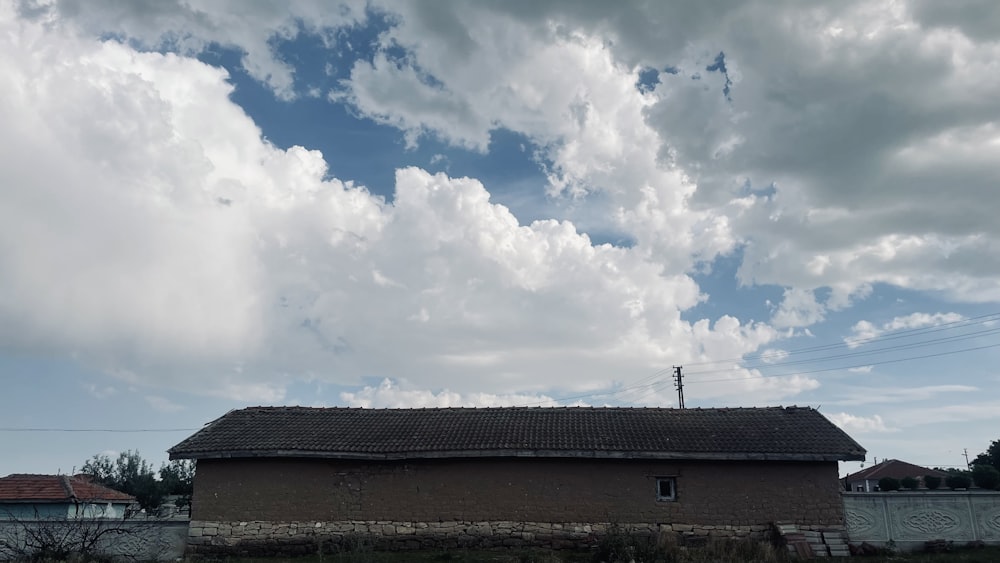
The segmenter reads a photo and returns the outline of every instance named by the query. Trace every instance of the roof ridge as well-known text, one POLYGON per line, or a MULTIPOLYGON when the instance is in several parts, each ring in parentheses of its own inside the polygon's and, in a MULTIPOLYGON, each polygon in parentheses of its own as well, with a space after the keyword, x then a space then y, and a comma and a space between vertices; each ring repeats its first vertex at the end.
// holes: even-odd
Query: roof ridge
MULTIPOLYGON (((300 405, 261 405, 245 407, 241 409, 233 409, 225 414, 233 412, 258 410, 263 411, 298 410, 321 411, 357 411, 362 412, 385 411, 401 412, 424 411, 497 411, 530 410, 547 411, 570 410, 593 411, 611 411, 618 410, 625 411, 648 410, 689 411, 747 411, 770 410, 817 410, 811 407, 792 405, 788 406, 776 405, 769 406, 729 407, 697 407, 689 408, 638 406, 590 406, 568 405, 549 406, 531 405, 485 406, 412 407, 369 407, 335 406, 323 407, 300 405)), ((210 424, 224 417, 223 415, 205 424, 210 424)))

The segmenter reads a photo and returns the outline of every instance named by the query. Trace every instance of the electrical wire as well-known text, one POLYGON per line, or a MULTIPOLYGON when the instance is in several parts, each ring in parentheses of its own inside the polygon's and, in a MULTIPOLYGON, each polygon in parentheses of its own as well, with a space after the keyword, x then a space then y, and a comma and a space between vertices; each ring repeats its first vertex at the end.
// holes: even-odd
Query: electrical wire
POLYGON ((855 347, 867 344, 938 332, 1000 321, 1000 312, 995 312, 932 326, 901 330, 860 339, 854 339, 784 351, 774 351, 755 354, 748 354, 740 357, 698 362, 685 362, 685 366, 695 366, 737 362, 775 358, 781 359, 790 356, 847 347, 855 347))
MULTIPOLYGON (((790 377, 798 375, 802 375, 857 368, 878 365, 882 365, 943 356, 985 349, 1000 347, 1000 343, 982 346, 923 355, 866 363, 850 366, 842 366, 804 371, 789 373, 764 375, 757 376, 757 378, 790 377)), ((685 382, 685 385, 727 381, 735 381, 730 378, 719 379, 699 380, 685 382)), ((710 372, 696 372, 699 373, 717 373, 718 371, 710 372)), ((697 375, 695 373, 686 375, 697 375)))
MULTIPOLYGON (((728 363, 744 363, 755 359, 760 360, 772 357, 784 358, 796 354, 803 354, 846 347, 855 347, 867 344, 890 341, 991 323, 1000 321, 1000 311, 929 327, 908 329, 851 341, 820 345, 783 352, 770 352, 723 360, 700 362, 685 362, 689 366, 728 363)), ((875 350, 862 350, 808 359, 748 365, 730 368, 689 372, 684 375, 689 376, 730 372, 740 369, 769 369, 792 365, 827 362, 889 353, 897 351, 934 346, 1000 333, 1000 328, 992 328, 975 332, 883 347, 875 350)), ((672 378, 668 379, 662 377, 672 370, 664 368, 619 389, 598 393, 590 393, 551 399, 527 404, 527 406, 605 397, 619 397, 631 403, 636 403, 673 382, 672 378), (625 398, 631 393, 646 390, 636 398, 625 398)), ((765 378, 786 377, 852 369, 951 355, 998 347, 1000 343, 900 358, 870 361, 859 364, 775 374, 764 374, 756 377, 765 378)), ((685 384, 695 384, 734 381, 733 377, 710 379, 686 379, 685 384)))
MULTIPOLYGON (((742 366, 746 369, 756 369, 768 367, 806 364, 839 359, 848 359, 858 357, 883 354, 889 352, 931 346, 976 338, 988 335, 1000 333, 1000 328, 996 328, 967 334, 886 347, 873 350, 853 352, 809 359, 805 359, 776 363, 765 363, 754 365, 742 366)), ((685 375, 693 375, 724 372, 729 370, 719 369, 689 372, 685 375)))

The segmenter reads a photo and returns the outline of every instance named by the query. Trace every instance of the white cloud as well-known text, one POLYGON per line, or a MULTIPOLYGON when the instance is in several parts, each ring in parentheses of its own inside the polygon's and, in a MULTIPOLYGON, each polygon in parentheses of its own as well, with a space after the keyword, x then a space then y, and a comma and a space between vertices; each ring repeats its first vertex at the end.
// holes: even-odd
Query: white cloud
POLYGON ((790 288, 785 290, 782 301, 772 315, 771 324, 777 328, 799 328, 812 325, 823 320, 825 316, 825 307, 818 303, 813 292, 805 289, 790 288))
MULTIPOLYGON (((39 24, 15 21, 9 4, 0 5, 0 85, 7 95, 0 111, 0 162, 9 181, 0 210, 0 276, 8 290, 0 299, 0 335, 9 346, 71 355, 135 383, 271 402, 283 399, 288 382, 312 377, 354 386, 371 377, 406 377, 426 389, 544 392, 621 385, 656 366, 739 357, 781 337, 772 326, 729 318, 688 322, 680 316, 705 298, 691 276, 701 262, 742 248, 741 284, 776 284, 786 292, 771 321, 776 328, 806 328, 871 296, 878 283, 934 292, 962 301, 1000 300, 1000 231, 993 216, 997 153, 998 45, 961 10, 933 10, 921 2, 842 2, 821 9, 794 3, 735 2, 718 6, 531 4, 387 4, 393 24, 378 40, 407 51, 401 59, 382 51, 357 62, 334 97, 373 119, 399 128, 412 145, 428 135, 474 151, 488 151, 491 130, 504 126, 534 141, 550 179, 548 196, 565 202, 563 219, 521 224, 476 181, 406 168, 397 174, 395 200, 388 204, 350 183, 327 178, 323 155, 298 147, 282 151, 263 141, 256 126, 230 99, 224 72, 183 56, 141 53, 114 41, 98 43, 91 37, 117 34, 189 55, 214 42, 244 50, 247 70, 284 98, 296 94, 295 72, 275 54, 280 39, 313 32, 334 46, 338 29, 366 19, 362 8, 332 10, 324 3, 236 5, 217 1, 147 10, 118 2, 44 2, 39 24), (628 249, 594 245, 583 231, 620 231, 636 243, 628 249), (635 88, 640 68, 667 68, 655 90, 635 88), (724 51, 726 71, 708 69, 724 51)), ((810 378, 766 378, 734 367, 720 382, 691 392, 758 400, 792 396, 820 385, 810 378)))
POLYGON ((957 313, 938 313, 930 314, 917 312, 906 316, 896 317, 878 327, 869 321, 863 320, 857 322, 852 328, 852 335, 843 339, 849 348, 855 348, 878 338, 884 334, 896 331, 916 329, 954 323, 964 320, 964 316, 957 313))
MULTIPOLYGON (((836 311, 865 296, 879 283, 944 293, 953 300, 977 302, 1000 300, 1000 262, 983 258, 1000 255, 1000 231, 991 214, 1000 148, 995 100, 1000 92, 1000 74, 994 72, 1000 46, 989 25, 997 10, 982 1, 945 7, 923 0, 896 2, 847 1, 819 6, 788 2, 726 2, 711 5, 534 3, 520 4, 374 2, 369 9, 389 16, 390 27, 379 37, 381 49, 369 59, 355 61, 351 75, 336 95, 373 119, 401 128, 410 144, 429 134, 471 150, 486 151, 492 128, 505 127, 524 134, 540 146, 552 180, 552 193, 589 201, 567 209, 576 221, 601 219, 604 230, 619 229, 675 273, 689 271, 693 261, 744 248, 739 280, 746 284, 774 284, 799 290, 832 289, 825 307, 836 311), (667 69, 654 90, 635 89, 639 69, 667 69), (715 58, 724 53, 725 74, 715 58)), ((148 45, 167 45, 189 54, 212 42, 244 49, 246 69, 284 97, 294 94, 293 70, 279 58, 274 45, 300 34, 315 34, 334 50, 339 30, 368 20, 364 5, 298 1, 294 5, 199 2, 151 11, 111 1, 42 3, 46 20, 96 33, 120 33, 148 45)))
MULTIPOLYGON (((552 163, 553 189, 579 198, 600 190, 618 210, 618 225, 670 265, 688 266, 691 255, 709 258, 742 242, 745 254, 739 276, 744 283, 772 283, 802 291, 831 288, 827 307, 837 311, 870 294, 875 283, 946 292, 951 299, 970 301, 998 300, 1000 265, 981 257, 995 255, 1000 233, 988 212, 1000 149, 993 101, 1000 92, 1000 80, 992 70, 1000 45, 947 26, 934 26, 933 17, 954 17, 923 10, 919 24, 907 3, 844 2, 822 8, 745 2, 717 6, 710 17, 698 9, 663 5, 570 9, 568 4, 508 7, 473 5, 435 7, 436 18, 405 4, 393 6, 402 19, 384 38, 408 49, 412 58, 402 67, 369 65, 348 84, 361 111, 388 115, 414 136, 429 130, 461 146, 483 147, 490 128, 500 125, 526 134, 541 144, 552 163), (373 92, 387 92, 386 82, 406 85, 417 68, 436 78, 416 107, 378 103, 373 92), (639 64, 674 68, 651 93, 633 89, 639 64), (707 70, 724 51, 727 74, 707 70)), ((788 323, 807 323, 822 316, 814 309, 809 316, 781 317, 788 323)))
POLYGON ((182 2, 119 2, 112 0, 25 0, 20 2, 19 10, 24 17, 80 28, 94 35, 114 34, 124 36, 149 48, 163 48, 189 55, 199 53, 214 43, 242 51, 242 67, 252 76, 271 87, 278 97, 290 99, 302 94, 310 95, 309 86, 296 88, 294 69, 282 59, 275 47, 275 39, 293 39, 301 33, 319 34, 328 42, 336 29, 360 24, 366 21, 365 2, 342 0, 333 5, 328 2, 298 2, 293 4, 262 2, 251 7, 238 0, 186 0, 182 2))
POLYGON ((758 357, 764 363, 770 364, 775 363, 780 363, 789 357, 789 352, 781 349, 763 349, 758 357))
POLYGON ((171 401, 164 397, 156 395, 146 395, 144 398, 148 405, 155 410, 164 413, 176 412, 184 410, 184 406, 171 401))
MULTIPOLYGON (((0 298, 0 333, 7 345, 73 357, 138 387, 169 388, 244 401, 281 402, 290 382, 314 379, 355 386, 368 377, 392 375, 468 396, 472 389, 495 395, 609 388, 655 366, 693 358, 735 357, 777 337, 767 325, 744 325, 732 317, 691 325, 679 316, 703 297, 682 266, 665 264, 643 249, 595 245, 569 221, 544 220, 522 226, 478 181, 405 168, 396 173, 396 196, 390 205, 349 183, 327 178, 323 155, 300 147, 281 150, 262 140, 259 129, 230 99, 224 71, 181 56, 138 52, 116 41, 96 42, 63 28, 14 21, 10 12, 0 12, 0 86, 9 94, 1 108, 0 163, 9 182, 0 211, 0 273, 8 290, 0 298)), ((755 386, 751 373, 740 381, 747 389, 755 386)))
POLYGON ((356 392, 343 392, 340 396, 343 403, 349 406, 368 408, 420 408, 443 407, 490 407, 513 406, 555 406, 559 404, 550 397, 543 395, 468 393, 464 394, 443 390, 436 392, 418 389, 405 389, 393 380, 386 378, 377 387, 367 386, 356 392))
POLYGON ((825 414, 825 416, 835 424, 846 432, 851 433, 862 433, 860 434, 891 432, 897 431, 896 429, 888 428, 880 415, 864 416, 856 416, 845 412, 825 414))
POLYGON ((117 394, 119 390, 112 386, 100 386, 93 384, 87 384, 85 387, 89 394, 96 398, 101 400, 109 398, 117 394))
POLYGON ((948 393, 970 393, 978 391, 978 387, 967 385, 950 384, 946 385, 930 385, 914 387, 865 387, 851 391, 844 399, 831 402, 835 404, 844 404, 855 405, 889 403, 906 403, 940 398, 948 393))
MULTIPOLYGON (((898 420, 900 425, 917 426, 953 423, 960 423, 966 425, 989 420, 1000 420, 1000 401, 980 401, 960 404, 949 404, 930 406, 923 408, 909 408, 901 409, 894 414, 894 420, 898 420)), ((987 434, 990 440, 994 439, 995 432, 987 434)), ((985 427, 992 429, 995 425, 985 427)), ((976 434, 984 434, 977 430, 976 434)))

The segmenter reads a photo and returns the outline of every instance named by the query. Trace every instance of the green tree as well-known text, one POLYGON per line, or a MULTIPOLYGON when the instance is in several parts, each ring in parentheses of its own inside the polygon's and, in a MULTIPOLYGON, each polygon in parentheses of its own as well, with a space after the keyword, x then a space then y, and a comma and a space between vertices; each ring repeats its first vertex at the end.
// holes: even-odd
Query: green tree
POLYGON ((142 509, 154 510, 162 504, 164 493, 160 483, 157 479, 151 464, 144 460, 137 451, 128 450, 119 454, 118 459, 112 460, 107 454, 96 454, 84 463, 81 472, 90 476, 96 482, 108 487, 134 496, 142 509))
POLYGON ((972 465, 989 465, 1000 471, 1000 440, 994 440, 985 452, 981 453, 972 461, 972 465))
POLYGON ((900 481, 892 477, 882 477, 878 482, 879 491, 886 492, 899 490, 900 486, 900 481))
POLYGON ((1000 471, 990 465, 983 464, 979 465, 974 465, 972 469, 972 479, 976 486, 984 489, 993 490, 1000 487, 1000 471))
POLYGON ((162 464, 159 471, 160 482, 162 490, 165 495, 178 495, 176 503, 178 507, 188 506, 193 492, 193 480, 195 472, 195 463, 191 460, 176 460, 162 464))
POLYGON ((947 486, 952 489, 967 489, 972 483, 971 477, 965 473, 956 473, 948 476, 945 481, 946 485, 947 486))

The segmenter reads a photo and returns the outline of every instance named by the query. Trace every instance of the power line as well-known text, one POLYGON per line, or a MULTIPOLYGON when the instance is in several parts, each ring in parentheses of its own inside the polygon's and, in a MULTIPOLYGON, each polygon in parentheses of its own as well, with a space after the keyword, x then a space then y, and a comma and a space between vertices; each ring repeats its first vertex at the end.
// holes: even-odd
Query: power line
MULTIPOLYGON (((760 378, 787 377, 840 370, 902 362, 943 356, 991 348, 1000 347, 1000 343, 976 347, 949 351, 932 354, 887 360, 876 362, 871 362, 850 366, 843 366, 780 374, 773 374, 756 376, 760 378)), ((701 383, 735 381, 731 378, 725 378, 721 379, 697 380, 688 383, 701 383)), ((690 375, 695 375, 698 373, 718 373, 719 370, 707 372, 698 372, 690 375)))
POLYGON ((740 362, 756 360, 765 360, 773 358, 782 359, 789 356, 867 344, 938 332, 993 322, 1000 321, 1000 312, 987 314, 927 327, 908 329, 881 334, 865 338, 852 340, 848 343, 843 341, 784 351, 775 351, 744 355, 740 357, 698 362, 685 362, 689 366, 740 362))
MULTIPOLYGON (((925 340, 917 342, 884 347, 874 350, 865 350, 821 357, 768 364, 742 366, 742 369, 754 369, 775 368, 789 365, 815 363, 874 355, 920 347, 934 346, 999 333, 1000 329, 988 329, 972 333, 925 340)), ((669 378, 663 377, 672 370, 664 368, 619 389, 598 393, 589 393, 550 399, 557 403, 582 399, 617 396, 630 403, 635 403, 660 390, 673 381, 673 377, 669 378), (628 394, 641 391, 640 395, 633 399, 627 398, 628 394)), ((1000 313, 992 313, 928 327, 904 330, 852 341, 854 346, 929 334, 1000 321, 1000 313)), ((809 370, 788 373, 759 375, 764 378, 785 377, 896 363, 962 353, 998 347, 1000 344, 987 345, 943 352, 877 361, 869 361, 859 364, 809 370)), ((722 363, 742 363, 749 360, 792 355, 846 347, 848 343, 840 342, 781 352, 771 352, 729 359, 706 362, 692 362, 687 365, 708 365, 722 363)), ((684 375, 694 375, 730 372, 740 368, 692 371, 684 375)), ((703 380, 693 380, 688 383, 703 383, 733 381, 731 377, 703 380)), ((539 401, 525 405, 539 405, 550 401, 539 401)))
MULTIPOLYGON (((880 348, 872 350, 861 351, 825 356, 809 359, 803 359, 777 363, 765 363, 746 366, 742 366, 746 369, 757 369, 767 367, 806 364, 838 359, 844 359, 882 354, 889 352, 937 345, 975 338, 1000 333, 1000 328, 984 330, 962 335, 958 335, 880 348)), ((729 371, 725 369, 705 370, 690 373, 692 375, 714 373, 729 371)))

